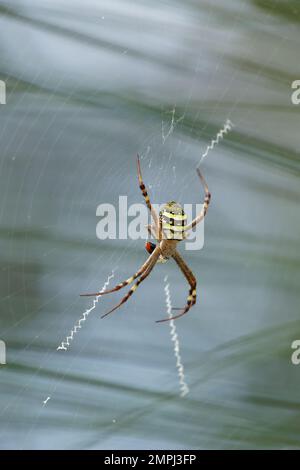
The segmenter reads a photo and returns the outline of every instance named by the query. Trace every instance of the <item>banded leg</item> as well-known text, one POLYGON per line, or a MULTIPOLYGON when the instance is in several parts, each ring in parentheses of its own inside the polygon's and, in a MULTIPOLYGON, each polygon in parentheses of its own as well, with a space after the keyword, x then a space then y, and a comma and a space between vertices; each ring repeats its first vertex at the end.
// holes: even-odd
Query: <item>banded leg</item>
POLYGON ((113 288, 109 290, 103 291, 105 292, 89 293, 81 294, 79 295, 83 297, 88 296, 96 296, 108 294, 117 291, 130 284, 137 278, 146 271, 146 270, 152 263, 154 258, 154 251, 148 258, 146 261, 137 272, 133 276, 122 282, 113 288))
POLYGON ((158 323, 176 319, 186 314, 190 309, 196 302, 196 286, 197 282, 194 275, 178 252, 176 251, 173 257, 179 267, 186 278, 190 286, 189 295, 187 299, 187 303, 185 307, 181 309, 181 313, 172 317, 156 321, 158 323))
POLYGON ((148 193, 142 178, 140 162, 140 158, 138 154, 137 157, 137 169, 139 184, 139 186, 141 190, 147 206, 151 214, 153 219, 155 232, 158 232, 158 226, 159 222, 158 220, 158 216, 154 208, 152 207, 148 193))
POLYGON ((161 253, 160 247, 156 247, 154 251, 151 256, 152 257, 153 256, 151 263, 143 273, 138 280, 131 288, 128 292, 123 298, 115 307, 105 314, 101 316, 102 319, 117 309, 128 300, 142 282, 148 277, 155 265, 161 253))
POLYGON ((147 225, 145 226, 147 229, 148 233, 151 239, 151 237, 152 237, 156 239, 157 241, 157 238, 154 227, 151 225, 147 225))
POLYGON ((185 231, 187 231, 193 229, 205 216, 207 212, 209 204, 211 199, 211 195, 208 189, 208 186, 203 176, 198 168, 196 169, 197 173, 204 187, 205 193, 204 203, 203 207, 201 211, 191 223, 185 227, 185 231))

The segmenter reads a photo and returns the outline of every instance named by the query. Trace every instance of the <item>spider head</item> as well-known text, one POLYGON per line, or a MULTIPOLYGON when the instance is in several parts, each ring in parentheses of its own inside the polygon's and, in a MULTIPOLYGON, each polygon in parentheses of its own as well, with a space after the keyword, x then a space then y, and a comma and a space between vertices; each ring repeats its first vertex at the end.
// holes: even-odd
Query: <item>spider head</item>
POLYGON ((187 217, 181 205, 174 201, 170 201, 165 204, 159 214, 162 226, 163 238, 170 240, 175 240, 179 241, 185 239, 184 233, 186 222, 187 217))

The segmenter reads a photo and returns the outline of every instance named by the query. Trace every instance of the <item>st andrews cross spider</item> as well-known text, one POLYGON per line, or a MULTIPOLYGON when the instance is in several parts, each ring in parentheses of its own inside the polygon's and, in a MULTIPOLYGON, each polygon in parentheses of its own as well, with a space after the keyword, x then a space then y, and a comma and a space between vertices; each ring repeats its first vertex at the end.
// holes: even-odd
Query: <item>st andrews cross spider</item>
POLYGON ((170 201, 164 205, 158 216, 157 213, 151 204, 149 196, 142 178, 139 155, 137 155, 137 170, 140 188, 153 220, 153 224, 147 226, 149 234, 154 236, 159 245, 156 245, 148 241, 146 244, 146 249, 150 255, 146 261, 133 276, 122 282, 112 289, 102 292, 83 294, 80 296, 96 296, 108 294, 117 291, 130 284, 136 279, 138 279, 121 301, 112 309, 100 318, 103 318, 117 309, 128 300, 131 295, 135 292, 137 288, 149 275, 157 262, 165 261, 172 257, 177 264, 190 285, 189 293, 186 305, 177 315, 157 321, 157 323, 179 318, 187 313, 196 302, 196 286, 197 282, 195 277, 177 250, 177 244, 186 237, 185 235, 187 231, 193 229, 205 216, 207 212, 211 197, 206 182, 198 167, 196 171, 204 187, 205 195, 203 207, 201 211, 190 224, 186 225, 186 221, 187 217, 180 205, 174 201, 170 201))

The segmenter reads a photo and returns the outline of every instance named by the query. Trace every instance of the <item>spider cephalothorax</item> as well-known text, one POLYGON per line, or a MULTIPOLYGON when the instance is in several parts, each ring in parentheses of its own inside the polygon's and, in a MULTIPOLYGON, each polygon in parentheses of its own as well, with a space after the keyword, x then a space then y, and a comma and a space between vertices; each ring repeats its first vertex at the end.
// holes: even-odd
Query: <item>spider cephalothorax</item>
POLYGON ((190 286, 189 294, 186 305, 178 315, 158 321, 161 322, 178 318, 187 313, 196 302, 196 279, 192 272, 188 267, 183 259, 177 251, 177 244, 184 239, 187 231, 192 229, 197 224, 205 217, 210 201, 211 196, 204 178, 198 168, 197 171, 199 177, 204 187, 205 195, 203 207, 201 211, 191 223, 186 226, 186 216, 181 206, 173 200, 164 205, 158 216, 150 201, 147 191, 142 179, 139 156, 137 156, 137 166, 139 185, 153 220, 153 224, 147 226, 149 234, 155 238, 158 243, 157 245, 149 241, 146 244, 146 249, 150 255, 146 261, 137 272, 133 276, 119 284, 114 288, 108 291, 81 295, 88 296, 102 295, 117 291, 137 280, 128 292, 126 296, 111 310, 102 316, 102 318, 115 310, 125 303, 134 292, 142 281, 148 277, 157 262, 166 261, 172 257, 180 268, 187 280, 190 286))

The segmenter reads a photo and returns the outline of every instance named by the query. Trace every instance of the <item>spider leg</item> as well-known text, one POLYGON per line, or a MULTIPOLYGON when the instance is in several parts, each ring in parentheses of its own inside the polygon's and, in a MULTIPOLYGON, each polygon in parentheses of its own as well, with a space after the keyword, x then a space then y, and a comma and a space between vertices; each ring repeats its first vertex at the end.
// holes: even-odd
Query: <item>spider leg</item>
POLYGON ((191 230, 193 228, 204 218, 207 212, 209 204, 211 199, 211 195, 208 189, 208 186, 202 174, 198 168, 196 169, 197 173, 203 185, 205 192, 204 204, 203 207, 201 211, 191 223, 185 227, 185 231, 191 230))
MULTIPOLYGON (((158 323, 177 319, 186 314, 190 309, 196 302, 196 286, 197 282, 194 275, 178 252, 176 251, 173 257, 179 267, 183 273, 187 280, 190 286, 189 295, 187 299, 187 303, 185 307, 181 309, 181 313, 171 317, 156 321, 158 323)), ((176 307, 174 310, 178 310, 176 307)))
POLYGON ((152 237, 156 239, 157 239, 156 232, 155 233, 155 228, 151 225, 147 224, 149 225, 144 226, 147 228, 148 234, 150 237, 150 238, 152 237))
POLYGON ((139 184, 139 186, 141 190, 147 206, 153 218, 155 232, 157 232, 159 223, 158 216, 155 210, 151 204, 149 196, 146 188, 142 178, 140 162, 140 158, 138 154, 137 155, 137 169, 139 184))
POLYGON ((131 288, 128 292, 123 298, 115 307, 105 314, 101 316, 102 319, 117 309, 128 300, 130 296, 134 293, 140 284, 148 277, 155 265, 159 257, 161 252, 159 247, 156 247, 151 256, 151 262, 143 273, 138 280, 131 288))
POLYGON ((150 255, 146 261, 136 273, 131 277, 124 281, 120 283, 112 289, 101 292, 80 294, 81 297, 90 296, 97 296, 111 293, 117 291, 130 284, 137 278, 142 274, 143 274, 148 267, 148 266, 152 264, 154 258, 154 250, 153 253, 150 255))

